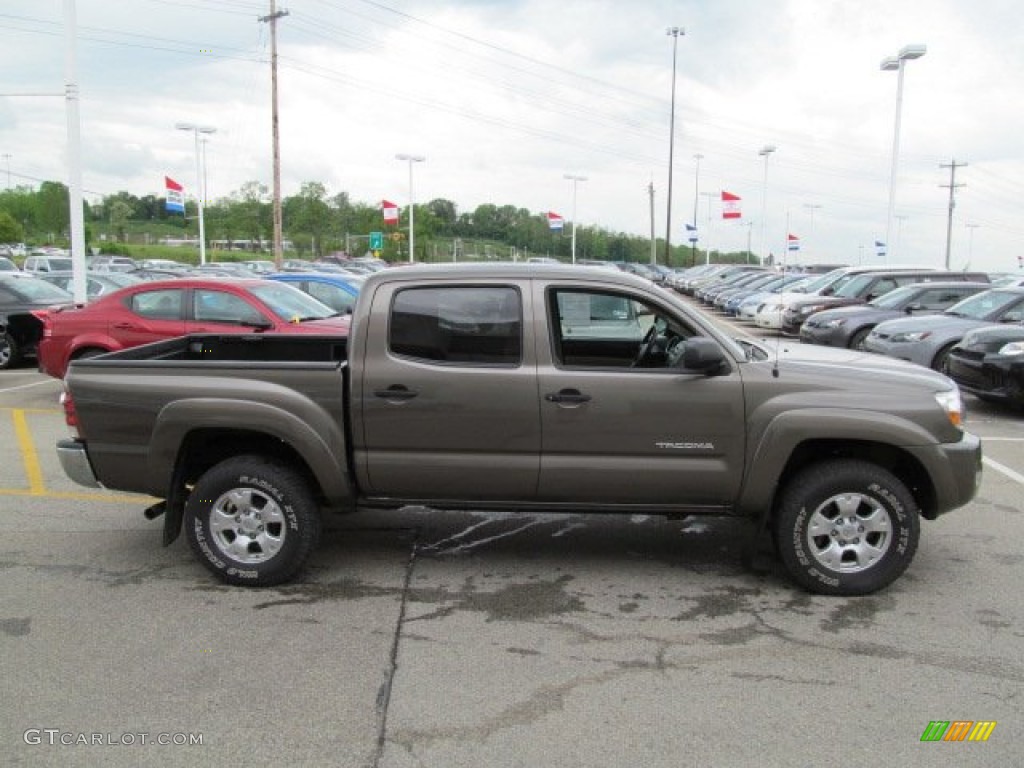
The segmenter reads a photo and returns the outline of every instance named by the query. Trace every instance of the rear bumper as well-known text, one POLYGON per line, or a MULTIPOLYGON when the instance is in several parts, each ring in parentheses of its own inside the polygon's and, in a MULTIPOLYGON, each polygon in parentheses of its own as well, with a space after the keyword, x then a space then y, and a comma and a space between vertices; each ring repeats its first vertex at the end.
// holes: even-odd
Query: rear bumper
POLYGON ((57 452, 60 463, 66 475, 77 484, 89 487, 102 487, 96 477, 85 449, 85 445, 79 441, 71 439, 65 439, 58 441, 57 452))

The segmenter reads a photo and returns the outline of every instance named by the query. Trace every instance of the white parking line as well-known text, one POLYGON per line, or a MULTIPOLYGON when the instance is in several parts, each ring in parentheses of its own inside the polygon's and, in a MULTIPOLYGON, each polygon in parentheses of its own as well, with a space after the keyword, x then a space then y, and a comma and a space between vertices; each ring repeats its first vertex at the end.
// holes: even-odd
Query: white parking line
POLYGON ((1005 475, 1011 479, 1024 486, 1024 475, 1021 474, 987 457, 982 457, 983 464, 1005 475))
POLYGON ((56 379, 48 379, 46 380, 10 387, 0 388, 0 394, 47 384, 60 381, 56 379))

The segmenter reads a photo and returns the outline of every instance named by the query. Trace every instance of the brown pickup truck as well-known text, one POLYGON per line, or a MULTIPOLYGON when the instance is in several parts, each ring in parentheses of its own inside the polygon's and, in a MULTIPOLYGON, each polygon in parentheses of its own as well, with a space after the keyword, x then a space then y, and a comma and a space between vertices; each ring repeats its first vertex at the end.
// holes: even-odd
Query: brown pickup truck
POLYGON ((77 437, 59 442, 58 453, 67 474, 82 484, 146 493, 161 499, 146 516, 163 515, 165 544, 184 528, 195 553, 210 570, 233 585, 274 585, 294 577, 317 542, 325 516, 361 508, 394 508, 411 505, 451 509, 743 516, 772 534, 780 558, 795 581, 814 592, 839 595, 866 594, 888 585, 909 566, 918 545, 921 517, 931 519, 970 502, 981 479, 981 442, 962 428, 960 395, 953 382, 934 371, 854 351, 792 345, 775 348, 725 335, 701 312, 642 278, 597 268, 505 264, 386 269, 367 280, 358 298, 348 338, 260 335, 183 337, 74 362, 65 381, 65 410, 77 437))

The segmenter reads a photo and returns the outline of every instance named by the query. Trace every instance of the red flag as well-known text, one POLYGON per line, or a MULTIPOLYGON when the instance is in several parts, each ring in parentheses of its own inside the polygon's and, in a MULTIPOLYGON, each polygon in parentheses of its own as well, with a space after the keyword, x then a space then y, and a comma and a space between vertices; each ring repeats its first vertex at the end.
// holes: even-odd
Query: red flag
POLYGON ((564 226, 564 218, 560 215, 554 212, 548 212, 547 217, 549 225, 549 229, 555 231, 561 231, 564 226))
POLYGON ((741 218, 740 202, 741 198, 734 194, 723 190, 721 193, 722 206, 723 210, 722 215, 723 219, 736 219, 741 218))
POLYGON ((180 213, 184 213, 184 201, 183 186, 169 177, 165 176, 166 198, 166 210, 180 213))
POLYGON ((787 234, 787 245, 789 251, 798 251, 800 247, 800 240, 798 236, 791 234, 787 234))
POLYGON ((397 224, 399 220, 399 209, 397 205, 386 200, 382 200, 381 206, 382 208, 384 223, 387 224, 397 224))

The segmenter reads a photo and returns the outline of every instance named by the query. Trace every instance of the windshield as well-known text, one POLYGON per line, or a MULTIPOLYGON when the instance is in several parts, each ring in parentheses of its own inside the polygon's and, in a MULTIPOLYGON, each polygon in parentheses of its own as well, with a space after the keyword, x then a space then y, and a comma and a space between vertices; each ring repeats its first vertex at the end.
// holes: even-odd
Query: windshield
POLYGON ((893 290, 869 302, 870 306, 882 309, 900 309, 905 303, 916 295, 920 289, 915 286, 905 286, 893 290))
POLYGON ((841 276, 845 274, 845 270, 841 269, 832 270, 832 271, 811 280, 806 285, 801 285, 799 289, 801 292, 814 293, 836 281, 841 276))
POLYGON ((334 310, 295 287, 282 283, 268 281, 266 284, 252 287, 250 291, 262 301, 281 319, 290 322, 321 319, 338 315, 334 310))
POLYGON ((985 319, 990 315, 1014 303, 1020 299, 1020 294, 995 290, 989 290, 960 301, 946 310, 944 314, 976 319, 985 319))
POLYGON ((34 302, 42 302, 51 301, 55 303, 73 301, 73 295, 44 279, 26 276, 22 277, 18 276, 4 281, 3 283, 9 290, 23 301, 34 302))

